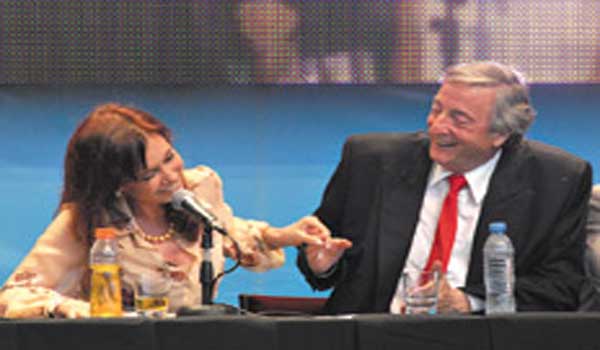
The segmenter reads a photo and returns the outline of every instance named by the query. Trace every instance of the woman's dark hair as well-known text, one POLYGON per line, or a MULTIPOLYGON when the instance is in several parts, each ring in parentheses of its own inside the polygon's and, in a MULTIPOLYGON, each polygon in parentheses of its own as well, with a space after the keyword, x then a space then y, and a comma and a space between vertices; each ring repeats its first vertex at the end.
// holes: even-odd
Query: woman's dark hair
MULTIPOLYGON (((132 107, 109 103, 97 107, 81 122, 69 141, 64 163, 64 183, 59 209, 66 205, 73 206, 75 215, 75 229, 80 238, 91 245, 95 228, 109 225, 122 228, 132 219, 117 207, 118 198, 117 191, 126 183, 137 180, 137 175, 146 168, 146 136, 153 133, 161 135, 171 144, 171 132, 162 122, 150 114, 132 107)), ((170 205, 166 205, 167 220, 175 224, 175 228, 189 240, 197 240, 198 225, 172 209, 170 205)))

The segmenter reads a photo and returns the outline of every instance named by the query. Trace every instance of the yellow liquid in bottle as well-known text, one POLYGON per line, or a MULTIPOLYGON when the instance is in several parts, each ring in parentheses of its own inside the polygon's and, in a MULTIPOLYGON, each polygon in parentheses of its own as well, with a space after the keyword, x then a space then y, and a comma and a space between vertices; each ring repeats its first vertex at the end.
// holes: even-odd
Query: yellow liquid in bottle
POLYGON ((116 264, 93 264, 92 269, 90 303, 90 313, 92 317, 118 317, 122 316, 122 306, 121 287, 119 273, 119 266, 116 264))

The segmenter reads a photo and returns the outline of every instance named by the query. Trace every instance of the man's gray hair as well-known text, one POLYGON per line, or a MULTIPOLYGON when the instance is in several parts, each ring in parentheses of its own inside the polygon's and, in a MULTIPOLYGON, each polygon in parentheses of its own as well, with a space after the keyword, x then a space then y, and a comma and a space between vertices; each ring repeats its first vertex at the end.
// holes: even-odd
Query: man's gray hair
POLYGON ((529 90, 523 75, 514 69, 496 62, 488 61, 454 65, 448 68, 442 79, 442 83, 460 83, 472 86, 492 87, 497 88, 496 102, 490 131, 502 134, 508 134, 522 136, 535 119, 536 113, 530 102, 529 90))

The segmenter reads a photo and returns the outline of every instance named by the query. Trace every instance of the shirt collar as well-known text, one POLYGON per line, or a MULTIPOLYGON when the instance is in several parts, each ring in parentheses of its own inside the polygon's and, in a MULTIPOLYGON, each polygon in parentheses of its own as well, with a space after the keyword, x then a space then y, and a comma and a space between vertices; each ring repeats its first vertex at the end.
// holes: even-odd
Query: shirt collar
MULTIPOLYGON (((469 192, 476 203, 481 204, 489 186, 489 182, 502 153, 502 149, 499 149, 489 160, 464 174, 467 181, 469 192)), ((445 169, 439 164, 434 162, 430 173, 427 188, 437 186, 453 173, 445 169)))

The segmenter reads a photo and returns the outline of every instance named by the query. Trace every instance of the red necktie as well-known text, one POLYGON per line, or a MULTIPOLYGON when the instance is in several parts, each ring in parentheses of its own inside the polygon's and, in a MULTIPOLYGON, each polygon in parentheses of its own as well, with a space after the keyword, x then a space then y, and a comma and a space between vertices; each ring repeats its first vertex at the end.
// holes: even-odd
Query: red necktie
POLYGON ((447 267, 454 242, 456 233, 458 217, 458 202, 457 200, 459 191, 467 184, 465 177, 459 174, 455 174, 448 177, 450 188, 446 197, 443 203, 434 240, 426 266, 424 271, 429 271, 435 261, 441 261, 443 272, 446 272, 447 267))

